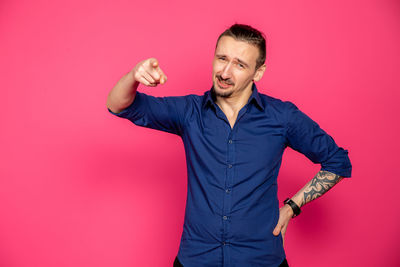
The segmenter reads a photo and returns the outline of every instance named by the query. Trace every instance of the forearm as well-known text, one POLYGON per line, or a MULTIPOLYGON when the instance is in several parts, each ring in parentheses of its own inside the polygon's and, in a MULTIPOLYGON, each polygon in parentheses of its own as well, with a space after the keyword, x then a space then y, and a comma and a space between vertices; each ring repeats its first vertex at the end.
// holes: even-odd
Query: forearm
MULTIPOLYGON (((291 199, 300 207, 315 199, 319 197, 328 191, 343 178, 343 177, 327 171, 319 171, 312 180, 307 183, 303 188, 294 195, 291 199)), ((294 216, 294 211, 289 204, 281 207, 279 211, 279 219, 277 224, 274 230, 273 229, 273 233, 276 237, 281 232, 283 239, 286 232, 286 229, 290 219, 294 216)))
POLYGON ((132 71, 125 74, 117 83, 112 89, 109 93, 107 99, 107 106, 112 112, 118 113, 130 105, 134 100, 139 83, 139 82, 135 81, 132 71))
POLYGON ((341 180, 344 178, 328 171, 319 171, 312 180, 311 180, 299 191, 291 198, 299 207, 303 206, 313 200, 319 197, 328 191, 341 180))

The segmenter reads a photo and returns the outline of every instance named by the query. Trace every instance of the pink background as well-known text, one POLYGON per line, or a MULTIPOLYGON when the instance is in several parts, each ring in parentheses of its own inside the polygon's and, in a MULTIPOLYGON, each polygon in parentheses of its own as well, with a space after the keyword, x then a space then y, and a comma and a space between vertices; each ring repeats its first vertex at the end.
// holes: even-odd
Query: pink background
MULTIPOLYGON (((10 267, 91 266, 171 266, 177 252, 183 223, 187 181, 184 151, 181 139, 174 135, 137 126, 109 114, 105 105, 108 92, 123 75, 145 58, 156 56, 169 79, 165 85, 154 88, 139 87, 139 90, 156 96, 202 94, 211 87, 211 63, 217 37, 227 27, 236 22, 250 24, 266 33, 267 39, 267 71, 257 86, 262 93, 293 102, 332 135, 338 144, 348 150, 353 167, 353 175, 322 197, 304 207, 302 215, 292 220, 284 243, 289 263, 293 267, 326 266, 400 266, 399 244, 400 232, 398 158, 400 59, 400 3, 394 0, 278 1, 99 1, 21 1, 1 0, 0 5, 0 76, 1 82, 0 149, 0 266, 10 267)), ((281 200, 296 193, 320 169, 301 154, 287 149, 279 177, 279 196, 281 200)))

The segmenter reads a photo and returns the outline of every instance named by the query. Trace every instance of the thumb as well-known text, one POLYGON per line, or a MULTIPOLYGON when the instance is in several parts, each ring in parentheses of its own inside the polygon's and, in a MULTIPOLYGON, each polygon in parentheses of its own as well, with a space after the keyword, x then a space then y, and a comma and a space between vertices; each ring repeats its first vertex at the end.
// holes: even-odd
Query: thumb
POLYGON ((278 236, 281 231, 281 225, 277 224, 274 230, 273 229, 273 234, 276 236, 278 236))

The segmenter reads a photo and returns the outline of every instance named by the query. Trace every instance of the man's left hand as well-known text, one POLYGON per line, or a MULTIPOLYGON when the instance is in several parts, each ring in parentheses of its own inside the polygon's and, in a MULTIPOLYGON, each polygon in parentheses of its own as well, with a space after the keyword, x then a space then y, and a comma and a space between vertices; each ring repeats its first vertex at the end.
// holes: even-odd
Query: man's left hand
POLYGON ((276 236, 278 236, 280 232, 281 232, 283 243, 283 247, 284 245, 284 238, 288 224, 293 215, 293 211, 291 207, 289 205, 285 205, 281 207, 279 211, 279 219, 277 224, 274 230, 273 229, 273 234, 276 236))

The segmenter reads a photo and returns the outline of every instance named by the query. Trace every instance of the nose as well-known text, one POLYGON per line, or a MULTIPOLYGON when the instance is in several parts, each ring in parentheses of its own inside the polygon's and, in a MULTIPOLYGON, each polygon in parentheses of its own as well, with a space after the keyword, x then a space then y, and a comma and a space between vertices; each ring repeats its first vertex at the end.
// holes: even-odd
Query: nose
POLYGON ((231 64, 232 66, 231 62, 228 62, 228 63, 224 65, 223 70, 221 74, 221 77, 224 79, 230 78, 231 76, 231 64))

